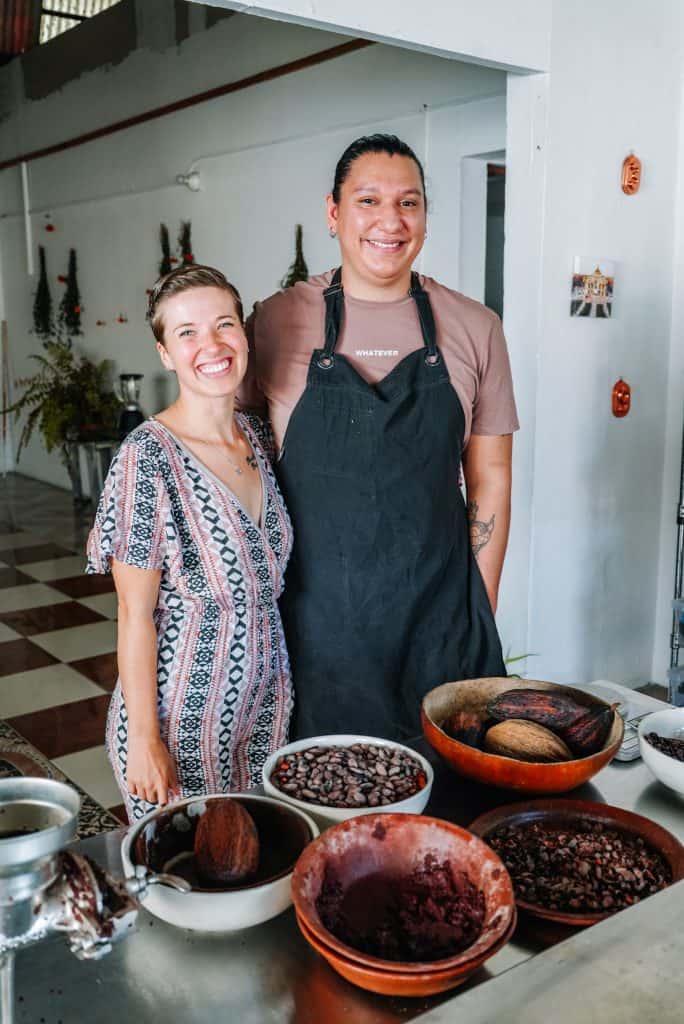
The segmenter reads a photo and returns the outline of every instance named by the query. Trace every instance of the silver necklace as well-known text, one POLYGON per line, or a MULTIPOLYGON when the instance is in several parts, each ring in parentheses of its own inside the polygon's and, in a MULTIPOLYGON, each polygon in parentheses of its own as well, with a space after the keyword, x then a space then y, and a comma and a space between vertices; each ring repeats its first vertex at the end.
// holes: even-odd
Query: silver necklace
MULTIPOLYGON (((200 443, 215 447, 219 447, 222 451, 224 456, 236 473, 241 476, 244 475, 244 470, 228 453, 223 445, 201 439, 197 439, 200 443)), ((253 470, 258 468, 255 456, 252 454, 246 456, 246 462, 253 470)))

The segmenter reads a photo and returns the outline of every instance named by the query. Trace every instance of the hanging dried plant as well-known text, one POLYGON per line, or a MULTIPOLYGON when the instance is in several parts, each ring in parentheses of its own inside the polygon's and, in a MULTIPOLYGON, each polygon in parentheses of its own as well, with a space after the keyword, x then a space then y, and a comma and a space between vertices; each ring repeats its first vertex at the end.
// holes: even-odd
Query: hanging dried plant
POLYGON ((190 265, 195 262, 192 250, 191 231, 191 221, 181 221, 178 239, 178 248, 180 253, 181 263, 184 266, 190 265))
POLYGON ((70 337, 81 335, 81 313, 82 309, 77 279, 76 249, 69 249, 69 261, 65 291, 59 307, 59 322, 63 324, 66 335, 70 337))
POLYGON ((45 248, 39 245, 39 252, 40 274, 34 300, 33 312, 34 332, 41 337, 49 337, 52 332, 52 301, 47 277, 45 248))
POLYGON ((162 223, 160 225, 160 242, 162 254, 162 258, 159 267, 159 272, 160 276, 165 275, 171 271, 172 267, 171 260, 169 236, 168 227, 162 223))
POLYGON ((307 280, 309 276, 308 268, 303 255, 303 234, 302 227, 299 223, 295 229, 295 258, 286 275, 280 282, 281 288, 286 288, 291 287, 298 282, 307 280))

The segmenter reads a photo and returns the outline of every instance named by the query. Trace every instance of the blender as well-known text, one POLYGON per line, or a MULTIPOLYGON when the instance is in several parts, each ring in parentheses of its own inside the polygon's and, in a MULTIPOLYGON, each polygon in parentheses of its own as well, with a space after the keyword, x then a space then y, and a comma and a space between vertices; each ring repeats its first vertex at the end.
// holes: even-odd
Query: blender
POLYGON ((119 377, 119 385, 118 396, 124 406, 119 419, 119 434, 122 439, 136 427, 144 421, 145 417, 139 405, 140 388, 143 374, 137 373, 121 373, 119 377))

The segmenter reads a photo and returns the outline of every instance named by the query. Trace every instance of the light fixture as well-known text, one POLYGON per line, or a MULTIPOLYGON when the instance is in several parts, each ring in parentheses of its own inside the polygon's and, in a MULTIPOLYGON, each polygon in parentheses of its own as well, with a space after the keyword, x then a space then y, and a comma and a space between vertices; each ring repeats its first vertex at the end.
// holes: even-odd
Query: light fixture
POLYGON ((176 180, 177 184, 186 186, 190 191, 197 192, 201 190, 201 180, 199 171, 193 170, 185 174, 180 174, 176 176, 176 180))

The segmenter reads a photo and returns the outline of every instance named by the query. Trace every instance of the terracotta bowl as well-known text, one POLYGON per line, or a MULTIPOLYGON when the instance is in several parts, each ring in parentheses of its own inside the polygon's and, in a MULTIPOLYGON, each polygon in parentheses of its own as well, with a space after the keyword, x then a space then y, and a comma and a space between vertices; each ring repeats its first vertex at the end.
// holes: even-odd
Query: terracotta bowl
MULTIPOLYGON (((470 826, 470 830, 485 840, 500 827, 538 822, 561 826, 568 829, 588 821, 601 823, 608 827, 643 839, 650 847, 659 852, 669 866, 672 874, 672 884, 684 878, 684 846, 676 837, 659 825, 645 817, 616 807, 579 800, 548 799, 514 804, 500 807, 477 818, 470 826)), ((551 910, 517 898, 516 903, 519 910, 529 915, 559 924, 580 928, 592 925, 611 916, 616 912, 574 913, 551 910)))
MULTIPOLYGON (((420 973, 405 973, 390 967, 389 962, 386 969, 368 967, 342 956, 335 950, 321 942, 307 926, 301 917, 297 914, 297 922, 302 934, 309 943, 327 962, 335 971, 352 984, 369 991, 383 995, 405 997, 420 997, 437 994, 452 989, 465 982, 476 969, 466 964, 462 971, 455 968, 433 971, 427 970, 420 973)), ((511 939, 516 923, 513 917, 510 927, 490 953, 491 956, 511 939)))
POLYGON ((471 747, 448 736, 440 726, 455 711, 484 712, 489 701, 506 690, 521 689, 544 689, 566 694, 582 705, 608 707, 607 702, 577 689, 544 681, 494 677, 446 683, 428 693, 423 701, 421 714, 424 734, 428 742, 447 763, 460 774, 485 784, 531 794, 561 793, 576 788, 597 774, 614 756, 623 740, 624 724, 617 712, 607 740, 602 750, 591 756, 564 762, 532 763, 493 754, 471 747))
POLYGON ((440 975, 438 991, 454 986, 475 970, 506 941, 515 922, 515 910, 512 883, 498 856, 478 838, 458 826, 435 818, 401 814, 376 814, 351 819, 330 828, 306 849, 297 863, 292 881, 293 901, 306 938, 310 932, 329 955, 325 956, 337 968, 337 961, 347 970, 346 961, 366 969, 370 974, 358 974, 356 983, 369 988, 362 980, 387 973, 402 976, 440 975), (327 869, 332 869, 344 889, 361 879, 378 874, 388 878, 405 876, 423 865, 427 854, 432 854, 466 872, 471 881, 484 892, 486 909, 483 932, 472 946, 453 956, 429 962, 404 962, 381 959, 351 947, 329 932, 321 920, 316 905, 327 869))

